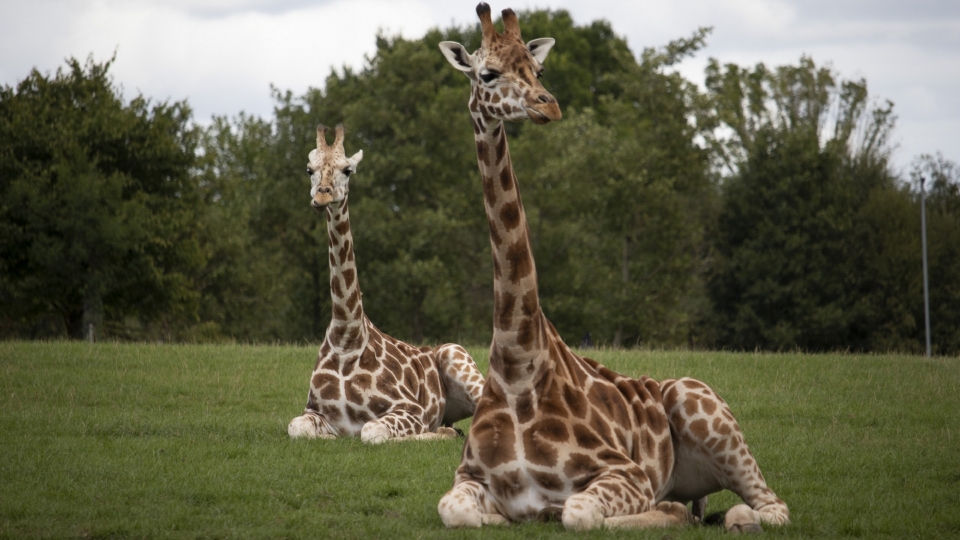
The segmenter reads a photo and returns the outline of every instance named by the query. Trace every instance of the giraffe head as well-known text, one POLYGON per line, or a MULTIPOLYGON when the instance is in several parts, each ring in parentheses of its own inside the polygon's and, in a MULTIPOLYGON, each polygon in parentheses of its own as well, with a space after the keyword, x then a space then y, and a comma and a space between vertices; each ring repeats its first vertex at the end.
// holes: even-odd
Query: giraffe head
POLYGON ((543 70, 542 64, 555 42, 553 38, 539 38, 523 44, 516 14, 509 8, 502 11, 504 33, 498 33, 493 25, 489 4, 481 3, 476 7, 482 29, 482 45, 472 56, 457 42, 440 42, 440 49, 449 62, 457 69, 464 72, 471 80, 472 90, 470 110, 483 116, 503 121, 520 121, 529 119, 538 124, 543 124, 560 119, 562 115, 556 100, 542 85, 538 80, 543 70))
POLYGON ((311 180, 311 206, 319 213, 331 203, 340 203, 345 199, 349 191, 349 180, 363 156, 362 149, 348 159, 345 155, 343 144, 344 136, 344 128, 342 124, 338 124, 335 129, 335 140, 332 146, 327 145, 326 133, 329 128, 321 124, 317 127, 317 149, 310 151, 307 172, 311 180))

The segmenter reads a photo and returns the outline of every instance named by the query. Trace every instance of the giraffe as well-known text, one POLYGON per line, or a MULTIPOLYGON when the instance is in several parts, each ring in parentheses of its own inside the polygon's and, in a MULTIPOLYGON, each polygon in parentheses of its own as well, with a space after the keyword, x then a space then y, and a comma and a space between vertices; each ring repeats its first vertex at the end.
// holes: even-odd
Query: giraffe
POLYGON ((655 527, 687 524, 703 514, 707 494, 728 488, 745 501, 725 514, 727 531, 761 532, 760 523, 783 524, 790 520, 787 506, 769 489, 727 404, 707 384, 688 378, 658 382, 645 376, 633 380, 571 351, 541 310, 529 230, 507 144, 503 122, 528 120, 544 125, 563 116, 555 99, 539 82, 543 62, 556 41, 547 37, 523 43, 516 14, 510 9, 502 10, 503 33, 496 32, 487 3, 476 7, 482 30, 482 46, 472 56, 457 42, 440 42, 441 51, 453 67, 465 73, 472 83, 469 102, 494 265, 494 326, 486 384, 476 409, 452 488, 439 501, 438 510, 446 527, 468 527, 558 517, 567 529, 583 530, 604 527, 655 527), (693 501, 693 514, 685 507, 693 501))
POLYGON ((293 419, 288 426, 288 436, 329 439, 341 436, 359 436, 363 442, 376 444, 387 440, 448 438, 457 436, 453 423, 472 415, 485 381, 470 355, 460 345, 448 344, 434 348, 413 346, 395 339, 378 330, 364 314, 357 275, 347 198, 350 178, 363 156, 362 150, 347 159, 343 149, 344 127, 336 125, 334 146, 328 146, 326 140, 327 127, 320 125, 317 130, 317 148, 310 153, 307 171, 311 179, 311 205, 317 213, 325 212, 327 221, 332 316, 311 377, 307 403, 304 414, 293 419))

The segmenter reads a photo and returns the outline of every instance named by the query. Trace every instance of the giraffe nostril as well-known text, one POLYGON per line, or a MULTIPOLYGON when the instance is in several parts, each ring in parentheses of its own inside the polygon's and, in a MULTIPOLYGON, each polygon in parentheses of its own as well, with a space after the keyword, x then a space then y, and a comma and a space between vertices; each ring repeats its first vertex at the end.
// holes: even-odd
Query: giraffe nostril
POLYGON ((538 101, 542 103, 552 103, 556 102, 555 98, 552 96, 548 94, 540 94, 538 97, 538 101))

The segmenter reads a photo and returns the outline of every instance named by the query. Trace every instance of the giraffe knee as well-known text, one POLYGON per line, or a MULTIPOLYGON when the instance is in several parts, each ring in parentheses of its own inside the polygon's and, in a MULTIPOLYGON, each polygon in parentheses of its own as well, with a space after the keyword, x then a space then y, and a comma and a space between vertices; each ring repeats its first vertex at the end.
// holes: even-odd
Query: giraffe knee
POLYGON ((318 431, 316 421, 308 415, 303 415, 293 419, 288 425, 287 432, 291 439, 306 438, 312 439, 317 437, 318 431))
POLYGON ((482 514, 477 504, 469 494, 454 489, 445 494, 438 504, 438 511, 443 522, 447 528, 479 528, 482 524, 482 514))
POLYGON ((727 511, 724 520, 724 526, 727 532, 735 534, 742 533, 763 533, 762 528, 760 525, 760 520, 759 513, 743 503, 735 506, 727 511))
POLYGON ((585 531, 599 528, 604 523, 604 516, 599 504, 591 497, 580 494, 570 497, 564 505, 561 519, 565 528, 569 530, 585 531))
POLYGON ((365 424, 361 430, 361 435, 360 437, 362 442, 372 444, 378 444, 387 441, 391 436, 390 430, 384 424, 374 421, 365 424))
POLYGON ((759 507, 755 510, 759 516, 759 520, 763 523, 773 525, 783 525, 789 523, 789 511, 786 505, 778 500, 777 503, 759 507))

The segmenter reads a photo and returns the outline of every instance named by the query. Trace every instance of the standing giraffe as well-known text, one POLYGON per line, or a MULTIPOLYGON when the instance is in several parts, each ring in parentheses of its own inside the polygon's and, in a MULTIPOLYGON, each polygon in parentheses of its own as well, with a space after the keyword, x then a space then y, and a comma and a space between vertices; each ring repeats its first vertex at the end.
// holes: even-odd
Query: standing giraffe
POLYGON ((504 33, 496 32, 487 3, 476 7, 482 25, 482 47, 471 56, 459 43, 444 42, 439 45, 447 60, 471 79, 470 107, 494 263, 494 325, 487 382, 476 410, 453 486, 437 507, 447 527, 466 527, 559 516, 566 528, 679 526, 693 520, 685 505, 693 500, 695 517, 702 517, 706 494, 726 488, 735 492, 748 504, 735 506, 726 514, 725 525, 731 531, 758 531, 761 523, 788 523, 788 508, 767 486, 726 403, 707 385, 689 378, 659 382, 647 377, 627 378, 571 351, 541 311, 529 230, 509 154, 503 122, 529 119, 540 125, 562 118, 556 99, 538 82, 543 62, 555 41, 549 37, 523 43, 516 14, 508 8, 502 12, 504 33))
POLYGON ((330 284, 333 312, 311 379, 305 413, 289 422, 288 431, 291 438, 334 438, 338 436, 359 436, 363 442, 378 443, 391 439, 421 439, 455 437, 453 423, 472 415, 485 382, 470 355, 460 345, 448 344, 435 348, 410 346, 379 331, 364 314, 355 263, 347 200, 349 180, 362 158, 362 150, 347 159, 343 148, 344 128, 337 124, 334 146, 326 144, 326 126, 320 125, 317 131, 317 149, 311 151, 307 170, 311 180, 311 204, 315 211, 326 213, 329 244, 330 284))

